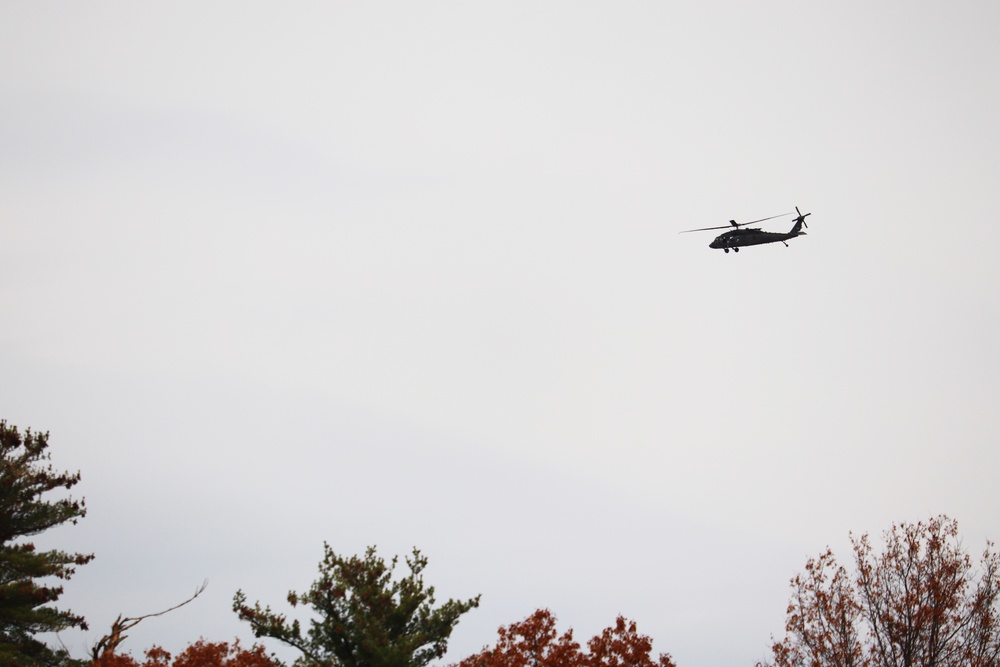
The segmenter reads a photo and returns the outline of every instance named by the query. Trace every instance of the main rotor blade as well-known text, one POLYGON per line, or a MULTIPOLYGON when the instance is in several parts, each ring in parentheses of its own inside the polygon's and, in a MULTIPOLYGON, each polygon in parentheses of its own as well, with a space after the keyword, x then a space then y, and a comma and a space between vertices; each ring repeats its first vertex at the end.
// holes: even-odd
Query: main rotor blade
POLYGON ((732 225, 725 225, 727 226, 722 226, 696 229, 684 230, 678 233, 686 233, 690 232, 703 231, 725 229, 732 229, 732 225))
POLYGON ((739 226, 747 225, 765 221, 776 218, 781 217, 787 216, 792 214, 791 212, 777 215, 757 220, 744 223, 738 223, 739 226))
POLYGON ((786 213, 748 222, 740 223, 731 222, 729 225, 705 228, 694 229, 688 230, 684 230, 679 233, 725 229, 731 229, 761 222, 780 217, 791 215, 793 213, 786 213))

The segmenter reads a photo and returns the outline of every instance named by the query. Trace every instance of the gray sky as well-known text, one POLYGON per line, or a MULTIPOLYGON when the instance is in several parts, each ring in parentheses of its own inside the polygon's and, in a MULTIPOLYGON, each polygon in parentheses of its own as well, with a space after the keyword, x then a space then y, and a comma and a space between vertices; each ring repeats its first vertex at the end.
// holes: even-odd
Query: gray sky
MULTIPOLYGON (((196 603, 136 628, 126 646, 137 652, 156 642, 176 651, 195 639, 250 638, 229 608, 235 589, 284 610, 286 591, 308 588, 326 542, 345 555, 375 543, 386 556, 421 547, 440 598, 484 596, 455 632, 448 658, 456 660, 495 640, 495 629, 547 606, 583 640, 625 614, 683 666, 752 665, 782 630, 790 577, 829 543, 846 561, 847 535, 945 513, 957 519, 972 552, 1000 537, 994 481, 998 469, 1000 173, 1000 7, 995 3, 721 2, 294 3, 0 3, 0 416, 19 426, 50 431, 55 466, 82 471, 89 516, 41 541, 98 555, 66 585, 65 605, 87 616, 93 629, 61 637, 79 655, 121 614, 148 614, 180 601, 207 577, 210 587, 196 603), (678 235, 679 230, 784 213, 796 206, 812 213, 807 237, 727 255, 709 249, 712 233, 678 235)), ((764 225, 785 232, 788 217, 764 225)))

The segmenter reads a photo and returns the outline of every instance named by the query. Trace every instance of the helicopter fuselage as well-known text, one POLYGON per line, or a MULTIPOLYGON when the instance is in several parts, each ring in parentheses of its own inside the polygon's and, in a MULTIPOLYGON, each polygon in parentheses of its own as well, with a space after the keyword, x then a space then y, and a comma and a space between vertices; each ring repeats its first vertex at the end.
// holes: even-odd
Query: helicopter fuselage
POLYGON ((737 252, 740 247, 786 241, 797 236, 805 235, 804 231, 794 230, 788 233, 768 232, 755 228, 749 229, 737 229, 725 232, 717 237, 710 243, 709 247, 715 249, 722 249, 728 253, 730 248, 737 252))

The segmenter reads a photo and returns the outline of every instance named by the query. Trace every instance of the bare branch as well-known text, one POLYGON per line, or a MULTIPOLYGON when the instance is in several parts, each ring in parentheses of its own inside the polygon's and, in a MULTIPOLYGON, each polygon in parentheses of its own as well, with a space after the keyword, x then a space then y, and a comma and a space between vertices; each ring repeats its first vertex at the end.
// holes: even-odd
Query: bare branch
POLYGON ((135 617, 128 617, 124 618, 120 615, 112 624, 110 632, 99 640, 91 652, 93 659, 97 660, 106 655, 114 654, 118 646, 128 637, 123 633, 134 627, 143 620, 164 615, 189 603, 198 597, 207 588, 208 580, 206 579, 195 591, 192 596, 180 603, 162 611, 135 617))

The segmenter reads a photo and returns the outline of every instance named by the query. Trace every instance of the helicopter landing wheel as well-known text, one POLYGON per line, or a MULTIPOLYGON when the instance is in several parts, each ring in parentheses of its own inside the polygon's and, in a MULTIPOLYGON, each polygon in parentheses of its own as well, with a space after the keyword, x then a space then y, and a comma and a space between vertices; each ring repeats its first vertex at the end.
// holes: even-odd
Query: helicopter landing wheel
POLYGON ((738 253, 740 248, 736 247, 732 249, 734 250, 733 251, 738 253))
POLYGON ((729 252, 729 248, 723 248, 724 251, 727 255, 729 252))

